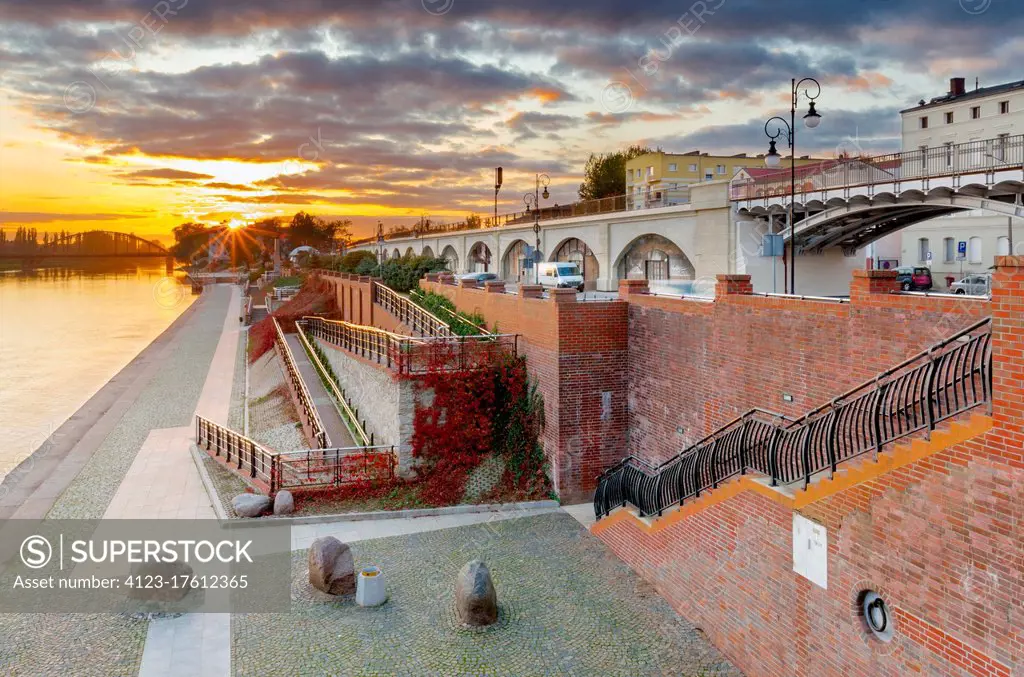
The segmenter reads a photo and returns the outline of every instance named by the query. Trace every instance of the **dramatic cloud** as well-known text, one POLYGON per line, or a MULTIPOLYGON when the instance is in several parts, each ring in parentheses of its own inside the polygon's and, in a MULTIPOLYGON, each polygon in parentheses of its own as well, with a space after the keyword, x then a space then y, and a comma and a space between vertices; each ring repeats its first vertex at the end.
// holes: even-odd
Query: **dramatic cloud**
POLYGON ((797 153, 832 154, 837 148, 870 152, 899 149, 899 109, 943 93, 949 76, 979 77, 983 86, 1022 77, 1024 17, 1016 0, 873 0, 823 3, 817 0, 653 0, 638 4, 619 0, 522 0, 512 3, 457 0, 441 15, 419 0, 288 0, 0 0, 0 88, 35 127, 58 141, 69 171, 99 172, 126 190, 181 190, 169 199, 180 212, 213 213, 250 206, 253 214, 277 205, 323 205, 342 213, 351 204, 363 209, 457 212, 486 207, 493 196, 489 175, 494 166, 506 167, 505 207, 519 208, 515 196, 539 170, 554 175, 554 200, 570 201, 587 156, 641 141, 673 150, 759 153, 767 147, 762 121, 787 109, 789 77, 811 75, 822 83, 822 127, 799 137, 797 153))

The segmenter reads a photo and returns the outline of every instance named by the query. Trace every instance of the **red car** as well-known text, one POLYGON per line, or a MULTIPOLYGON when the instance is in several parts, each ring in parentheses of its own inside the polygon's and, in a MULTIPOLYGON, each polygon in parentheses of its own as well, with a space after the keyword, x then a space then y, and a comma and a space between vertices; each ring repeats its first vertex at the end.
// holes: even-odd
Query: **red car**
POLYGON ((932 289, 933 284, 931 270, 926 267, 901 267, 897 269, 897 280, 900 284, 902 290, 907 291, 928 291, 932 289))

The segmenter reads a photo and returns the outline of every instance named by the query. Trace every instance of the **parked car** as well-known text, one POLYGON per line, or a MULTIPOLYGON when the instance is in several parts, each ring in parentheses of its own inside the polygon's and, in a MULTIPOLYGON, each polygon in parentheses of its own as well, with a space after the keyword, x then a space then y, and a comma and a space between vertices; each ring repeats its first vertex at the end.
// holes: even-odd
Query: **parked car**
POLYGON ((984 296, 991 294, 992 278, 990 274, 972 274, 966 276, 958 282, 953 283, 950 287, 951 291, 956 294, 984 296))
POLYGON ((900 267, 896 269, 897 275, 897 279, 903 291, 928 291, 932 289, 933 284, 931 270, 926 267, 900 267))
POLYGON ((474 272, 460 276, 460 279, 465 280, 473 280, 480 284, 482 284, 487 281, 497 280, 498 278, 497 274, 492 272, 474 272))
POLYGON ((540 263, 538 271, 538 283, 545 287, 568 288, 575 288, 580 292, 584 292, 584 279, 577 264, 568 262, 554 262, 550 263, 540 263))

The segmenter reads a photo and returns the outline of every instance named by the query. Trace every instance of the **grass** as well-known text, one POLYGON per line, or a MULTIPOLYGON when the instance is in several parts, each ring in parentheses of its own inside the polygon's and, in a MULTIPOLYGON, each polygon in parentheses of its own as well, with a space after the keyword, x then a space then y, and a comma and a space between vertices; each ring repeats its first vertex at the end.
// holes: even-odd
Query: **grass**
POLYGON ((293 275, 294 276, 281 277, 273 281, 272 285, 274 288, 283 287, 296 287, 302 285, 303 279, 301 276, 293 275))

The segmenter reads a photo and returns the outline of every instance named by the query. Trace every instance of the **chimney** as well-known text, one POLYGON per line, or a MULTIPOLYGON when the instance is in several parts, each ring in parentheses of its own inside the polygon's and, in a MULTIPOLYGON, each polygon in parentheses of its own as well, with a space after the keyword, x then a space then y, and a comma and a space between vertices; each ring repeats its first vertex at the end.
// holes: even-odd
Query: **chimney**
POLYGON ((950 95, 955 97, 965 94, 965 78, 959 77, 957 78, 951 78, 950 83, 950 95))

